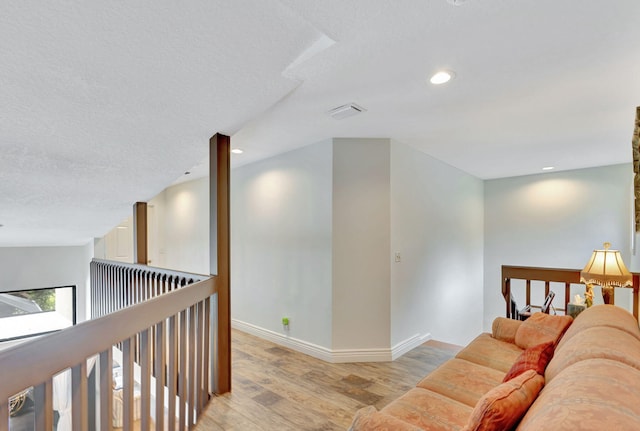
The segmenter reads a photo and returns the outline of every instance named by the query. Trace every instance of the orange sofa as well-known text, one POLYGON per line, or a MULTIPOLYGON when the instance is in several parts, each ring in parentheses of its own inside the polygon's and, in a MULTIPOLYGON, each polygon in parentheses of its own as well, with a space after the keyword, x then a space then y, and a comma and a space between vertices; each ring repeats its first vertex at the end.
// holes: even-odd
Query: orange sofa
POLYGON ((640 429, 640 331, 637 320, 624 309, 610 305, 598 305, 583 311, 574 321, 568 316, 551 316, 537 313, 524 322, 499 317, 494 320, 492 333, 481 334, 454 357, 429 374, 412 389, 379 411, 371 405, 356 412, 350 431, 369 430, 456 430, 467 431, 516 429, 524 431, 557 429, 604 430, 625 430, 640 429))

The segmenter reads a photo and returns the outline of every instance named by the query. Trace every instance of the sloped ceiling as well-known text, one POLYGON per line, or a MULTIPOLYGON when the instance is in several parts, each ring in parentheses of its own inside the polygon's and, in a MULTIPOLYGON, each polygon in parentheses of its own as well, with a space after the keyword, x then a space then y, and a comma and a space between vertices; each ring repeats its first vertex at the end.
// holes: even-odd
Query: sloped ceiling
POLYGON ((148 200, 190 170, 197 176, 205 164, 209 137, 218 131, 232 136, 232 143, 246 151, 232 160, 235 167, 331 137, 387 137, 408 144, 471 174, 484 179, 538 173, 543 166, 570 169, 628 162, 635 106, 640 105, 640 1, 558 0, 466 0, 457 7, 444 0, 267 0, 82 2, 56 0, 0 3, 0 225, 0 246, 80 244, 105 233, 131 212, 132 202, 148 200), (337 121, 325 114, 327 110, 354 101, 368 110, 359 116, 337 121), (428 85, 428 77, 441 67, 456 71, 456 78, 443 86, 428 85))

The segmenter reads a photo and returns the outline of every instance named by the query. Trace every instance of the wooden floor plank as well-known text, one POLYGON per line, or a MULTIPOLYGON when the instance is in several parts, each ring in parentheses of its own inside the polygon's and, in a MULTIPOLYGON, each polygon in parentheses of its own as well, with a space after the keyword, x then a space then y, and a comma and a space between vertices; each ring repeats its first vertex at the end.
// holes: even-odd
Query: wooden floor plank
POLYGON ((331 364, 236 330, 232 330, 232 393, 213 398, 203 413, 195 430, 257 430, 295 430, 326 431, 347 429, 356 411, 360 408, 371 404, 380 409, 411 388, 427 374, 445 361, 454 356, 460 347, 435 341, 429 341, 392 362, 331 364))

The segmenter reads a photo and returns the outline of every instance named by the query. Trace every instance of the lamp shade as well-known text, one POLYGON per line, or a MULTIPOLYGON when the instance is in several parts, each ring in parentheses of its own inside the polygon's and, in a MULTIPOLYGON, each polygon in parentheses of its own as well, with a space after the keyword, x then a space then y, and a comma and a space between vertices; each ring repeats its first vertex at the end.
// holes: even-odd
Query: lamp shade
POLYGON ((580 274, 580 283, 598 285, 604 287, 624 287, 632 285, 632 275, 626 267, 618 250, 609 250, 611 243, 604 243, 604 250, 594 250, 592 255, 589 261, 580 274))

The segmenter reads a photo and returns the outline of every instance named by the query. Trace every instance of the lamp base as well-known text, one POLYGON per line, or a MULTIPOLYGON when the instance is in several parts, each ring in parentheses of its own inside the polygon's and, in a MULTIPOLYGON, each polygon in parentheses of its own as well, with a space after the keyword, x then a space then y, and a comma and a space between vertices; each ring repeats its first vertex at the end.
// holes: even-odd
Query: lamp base
POLYGON ((614 304, 614 291, 612 287, 602 287, 602 294, 603 300, 605 304, 614 304))

